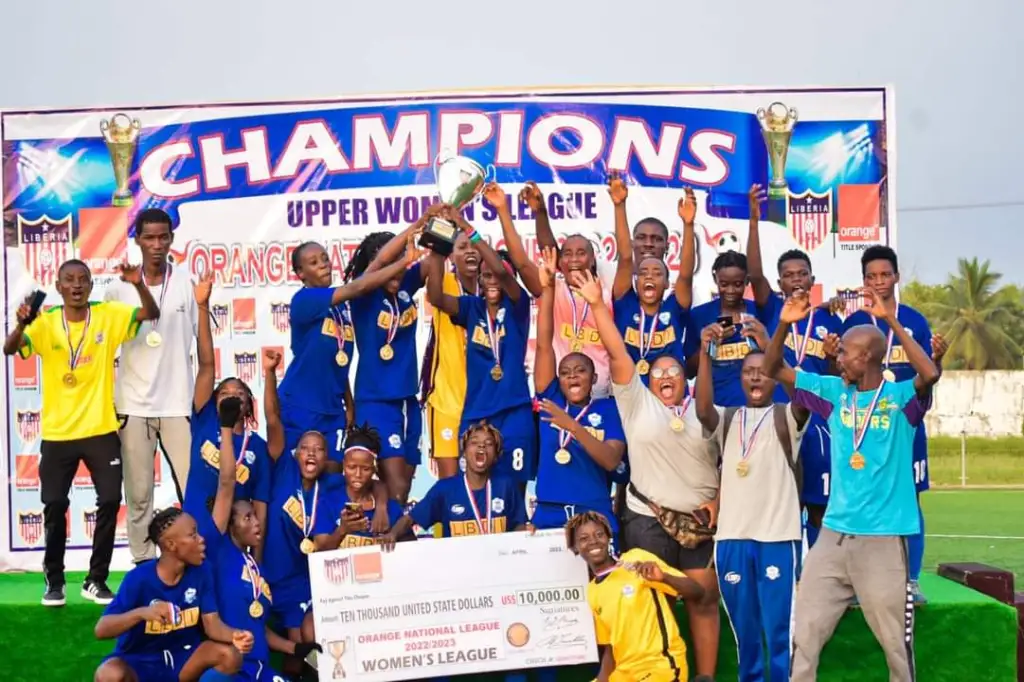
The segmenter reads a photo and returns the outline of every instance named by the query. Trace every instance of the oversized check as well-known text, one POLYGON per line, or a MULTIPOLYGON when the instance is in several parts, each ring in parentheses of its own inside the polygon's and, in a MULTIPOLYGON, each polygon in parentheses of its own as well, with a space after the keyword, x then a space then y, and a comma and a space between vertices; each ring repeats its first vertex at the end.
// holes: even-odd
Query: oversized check
POLYGON ((389 553, 377 547, 363 547, 311 554, 309 558, 316 635, 324 650, 319 657, 319 679, 324 682, 346 679, 373 681, 415 679, 491 671, 577 664, 598 661, 593 619, 586 601, 588 574, 585 562, 566 549, 563 532, 511 533, 400 543, 389 553))

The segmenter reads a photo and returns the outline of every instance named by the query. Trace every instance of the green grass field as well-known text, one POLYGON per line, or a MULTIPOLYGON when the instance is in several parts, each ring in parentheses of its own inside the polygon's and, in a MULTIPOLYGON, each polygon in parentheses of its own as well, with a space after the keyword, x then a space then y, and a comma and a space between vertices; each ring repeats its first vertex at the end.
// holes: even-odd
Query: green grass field
MULTIPOLYGON (((1024 438, 1018 437, 989 439, 971 437, 966 442, 967 485, 1017 485, 1024 486, 1024 438)), ((961 452, 962 444, 959 438, 941 436, 928 439, 930 475, 932 486, 959 486, 961 482, 961 452)))
POLYGON ((924 511, 926 540, 924 570, 934 572, 939 563, 970 561, 989 564, 1014 572, 1018 591, 1024 590, 1024 490, 951 490, 934 489, 921 496, 924 511))

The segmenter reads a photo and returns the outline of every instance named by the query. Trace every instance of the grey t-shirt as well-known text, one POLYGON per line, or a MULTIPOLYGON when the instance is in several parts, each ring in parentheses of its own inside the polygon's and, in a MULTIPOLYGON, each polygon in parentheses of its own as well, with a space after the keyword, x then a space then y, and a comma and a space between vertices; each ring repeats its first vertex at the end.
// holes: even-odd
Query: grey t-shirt
MULTIPOLYGON (((742 477, 738 470, 742 457, 743 421, 744 407, 734 412, 726 442, 722 443, 725 408, 716 406, 719 416, 718 426, 712 438, 720 447, 722 454, 721 495, 716 540, 753 540, 763 542, 781 542, 801 539, 801 513, 796 480, 777 433, 771 407, 751 408, 746 413, 746 437, 750 450, 745 466, 747 475, 742 477)), ((797 426, 790 404, 785 409, 794 459, 798 455, 804 431, 797 426)))
MULTIPOLYGON (((702 428, 697 418, 691 401, 683 415, 684 429, 678 432, 670 428, 674 413, 641 382, 635 371, 627 385, 612 384, 612 391, 617 403, 628 446, 632 485, 642 494, 656 504, 676 511, 691 512, 702 504, 712 501, 717 495, 719 484, 716 453, 713 443, 703 438, 702 428)), ((636 513, 650 516, 654 515, 650 508, 627 490, 626 502, 629 509, 636 513)))

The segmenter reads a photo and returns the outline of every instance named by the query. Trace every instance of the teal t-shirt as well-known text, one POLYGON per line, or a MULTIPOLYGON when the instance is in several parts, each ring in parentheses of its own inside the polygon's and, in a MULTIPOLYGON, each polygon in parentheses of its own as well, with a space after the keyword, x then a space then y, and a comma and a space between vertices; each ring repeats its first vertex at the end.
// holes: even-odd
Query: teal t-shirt
POLYGON ((823 525, 836 532, 851 535, 914 535, 920 531, 912 462, 915 430, 923 420, 927 405, 918 398, 912 380, 884 384, 864 438, 857 451, 863 459, 862 468, 855 468, 851 462, 854 454, 854 431, 853 406, 856 405, 858 427, 862 427, 875 391, 858 392, 839 377, 797 372, 793 401, 827 420, 831 433, 831 493, 823 525))

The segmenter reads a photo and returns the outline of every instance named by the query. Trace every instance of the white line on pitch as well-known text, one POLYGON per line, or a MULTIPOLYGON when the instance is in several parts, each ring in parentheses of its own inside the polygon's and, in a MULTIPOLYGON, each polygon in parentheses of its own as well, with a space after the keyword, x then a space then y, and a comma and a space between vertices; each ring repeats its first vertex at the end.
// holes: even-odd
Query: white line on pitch
POLYGON ((1024 540, 1024 536, 1003 536, 981 535, 966 535, 944 534, 926 534, 927 538, 965 539, 1007 540, 1024 540))

